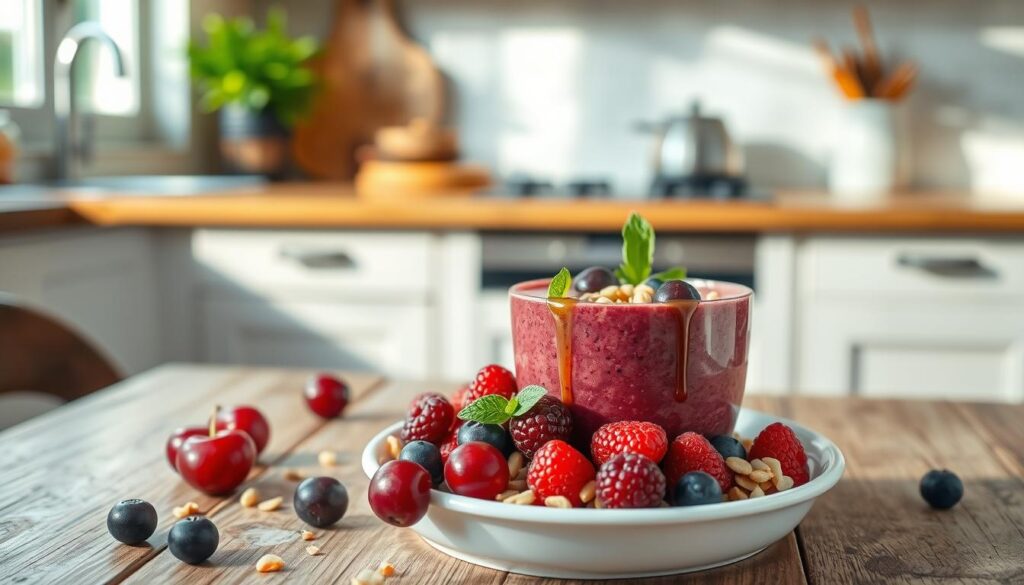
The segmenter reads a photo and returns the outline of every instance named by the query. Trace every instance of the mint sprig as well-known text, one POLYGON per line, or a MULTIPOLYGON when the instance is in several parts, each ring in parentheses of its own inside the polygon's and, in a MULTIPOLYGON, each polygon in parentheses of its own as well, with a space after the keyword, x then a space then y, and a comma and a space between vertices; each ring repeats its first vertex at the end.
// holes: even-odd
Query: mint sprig
POLYGON ((551 279, 548 290, 548 298, 564 298, 568 296, 572 285, 572 278, 568 269, 564 267, 551 279))
POLYGON ((622 253, 622 262, 614 274, 624 283, 636 285, 645 281, 651 273, 655 243, 655 231, 649 222, 634 211, 623 226, 622 231, 623 242, 622 253))
POLYGON ((679 267, 674 267, 651 275, 652 278, 656 278, 664 282, 675 280, 684 280, 687 276, 687 272, 685 268, 679 267))
POLYGON ((483 396, 464 407, 457 415, 461 420, 472 421, 484 424, 502 424, 510 419, 527 413, 548 391, 543 387, 538 385, 531 385, 525 387, 510 399, 494 394, 483 396))

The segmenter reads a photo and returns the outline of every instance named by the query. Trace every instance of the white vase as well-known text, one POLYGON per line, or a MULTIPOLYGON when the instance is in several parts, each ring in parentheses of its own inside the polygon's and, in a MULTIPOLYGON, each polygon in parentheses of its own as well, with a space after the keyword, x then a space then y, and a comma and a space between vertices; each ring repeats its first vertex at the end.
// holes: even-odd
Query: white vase
POLYGON ((832 194, 839 199, 852 202, 877 200, 900 187, 900 151, 894 107, 891 102, 871 99, 852 101, 846 105, 830 164, 829 175, 829 188, 832 194))

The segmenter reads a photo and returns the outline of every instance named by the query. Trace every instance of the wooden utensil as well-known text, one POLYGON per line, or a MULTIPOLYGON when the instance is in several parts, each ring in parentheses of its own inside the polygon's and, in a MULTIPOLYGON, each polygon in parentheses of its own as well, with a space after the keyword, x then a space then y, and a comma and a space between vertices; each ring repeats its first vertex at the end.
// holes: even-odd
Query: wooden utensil
POLYGON ((855 27, 863 49, 863 85, 867 88, 872 88, 881 76, 883 67, 873 32, 869 14, 867 8, 862 5, 856 5, 853 10, 853 18, 855 27))
POLYGON ((372 143, 375 132, 381 127, 404 125, 415 117, 439 122, 444 110, 443 78, 425 50, 411 41, 401 30, 395 19, 393 0, 336 0, 334 24, 324 52, 317 65, 324 84, 309 118, 295 128, 293 148, 296 160, 305 171, 317 178, 340 180, 351 179, 356 172, 356 152, 360 146, 372 143))
POLYGON ((819 37, 814 39, 813 44, 815 49, 826 68, 831 74, 835 82, 844 96, 848 99, 859 99, 865 97, 865 93, 864 89, 856 75, 856 71, 850 71, 842 64, 835 59, 826 41, 819 37))
POLYGON ((888 75, 879 81, 875 87, 873 93, 874 97, 891 100, 897 100, 904 96, 912 86, 916 78, 918 68, 916 64, 908 61, 902 63, 897 67, 888 75))

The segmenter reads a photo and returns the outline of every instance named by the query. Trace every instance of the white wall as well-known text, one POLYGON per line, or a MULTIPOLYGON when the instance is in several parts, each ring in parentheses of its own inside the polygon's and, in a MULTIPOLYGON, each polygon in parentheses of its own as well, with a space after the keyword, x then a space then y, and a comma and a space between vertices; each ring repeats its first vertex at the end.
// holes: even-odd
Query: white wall
MULTIPOLYGON (((810 49, 809 39, 823 33, 834 45, 855 41, 847 2, 802 0, 713 2, 578 0, 405 0, 399 7, 408 30, 428 47, 452 82, 453 121, 460 127, 467 156, 493 166, 502 174, 521 170, 561 179, 582 175, 610 176, 620 189, 642 190, 648 180, 648 137, 632 132, 631 122, 683 110, 691 98, 702 98, 707 110, 721 114, 744 147, 751 177, 763 186, 824 186, 826 166, 843 106, 810 49)), ((891 0, 870 3, 885 53, 912 56, 923 64, 921 83, 902 111, 912 149, 911 175, 914 186, 1024 192, 1024 62, 1024 3, 1011 1, 891 0)), ((326 35, 332 4, 329 0, 290 2, 294 30, 326 35)), ((256 9, 260 11, 270 2, 260 0, 256 9)))

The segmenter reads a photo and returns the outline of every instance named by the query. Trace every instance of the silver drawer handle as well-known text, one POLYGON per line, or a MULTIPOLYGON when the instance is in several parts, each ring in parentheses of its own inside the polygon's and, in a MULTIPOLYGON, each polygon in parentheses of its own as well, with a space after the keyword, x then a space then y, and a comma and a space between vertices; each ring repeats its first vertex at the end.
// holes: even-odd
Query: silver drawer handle
POLYGON ((917 269, 938 276, 961 278, 995 278, 999 276, 997 271, 986 265, 975 256, 947 257, 908 253, 902 253, 897 256, 897 264, 904 267, 917 269))
POLYGON ((319 250, 288 246, 280 249, 280 256, 298 263, 307 268, 316 269, 355 269, 356 263, 350 255, 343 251, 337 250, 319 250))

